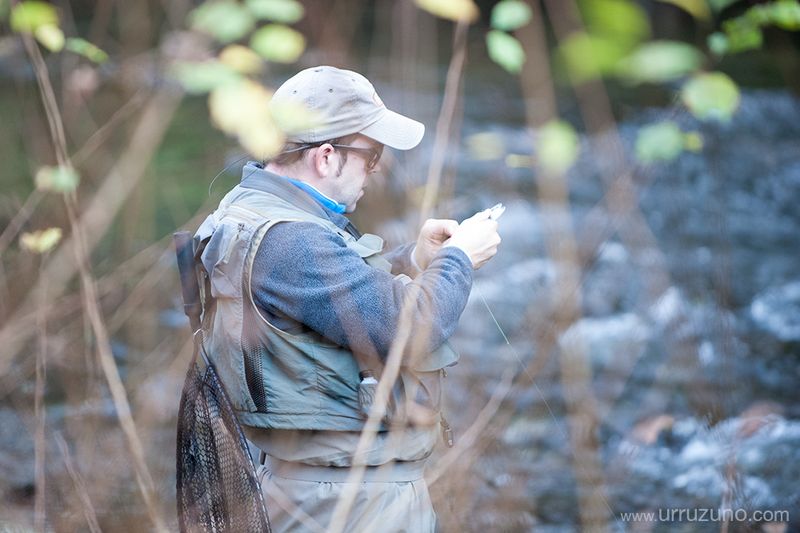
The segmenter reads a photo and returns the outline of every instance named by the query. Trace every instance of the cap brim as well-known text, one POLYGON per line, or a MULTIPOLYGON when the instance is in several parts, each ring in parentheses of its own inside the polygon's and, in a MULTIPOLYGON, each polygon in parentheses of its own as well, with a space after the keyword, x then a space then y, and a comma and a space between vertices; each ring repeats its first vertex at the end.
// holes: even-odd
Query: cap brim
POLYGON ((425 126, 421 123, 398 113, 386 109, 379 119, 359 132, 360 133, 394 149, 403 150, 408 150, 418 145, 422 139, 425 131, 425 126))

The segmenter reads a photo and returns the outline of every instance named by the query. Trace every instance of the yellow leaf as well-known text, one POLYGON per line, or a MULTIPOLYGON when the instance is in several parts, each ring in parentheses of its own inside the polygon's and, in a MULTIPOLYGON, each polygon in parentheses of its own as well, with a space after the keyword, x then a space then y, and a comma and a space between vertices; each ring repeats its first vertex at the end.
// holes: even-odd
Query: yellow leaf
POLYGON ((287 134, 291 134, 300 131, 306 131, 313 128, 322 121, 319 114, 314 112, 300 102, 292 101, 284 101, 277 105, 271 105, 270 109, 272 118, 275 123, 281 130, 287 134))
POLYGON ((55 227, 28 233, 23 233, 20 238, 20 245, 25 249, 34 253, 43 254, 53 249, 58 243, 62 236, 62 232, 61 228, 55 227))
POLYGON ((220 62, 240 73, 245 74, 254 74, 263 71, 263 61, 253 50, 245 46, 235 44, 228 46, 221 51, 219 57, 220 62))
POLYGON ((52 52, 58 52, 63 49, 65 42, 65 38, 63 32, 58 26, 51 24, 46 24, 36 28, 34 32, 35 38, 46 48, 52 52))
POLYGON ((475 22, 478 18, 480 14, 478 7, 472 0, 415 0, 415 3, 422 9, 436 16, 455 21, 460 21, 475 22))
POLYGON ((472 158, 476 160, 494 160, 502 158, 505 152, 503 140, 497 133, 487 131, 473 134, 465 139, 469 153, 472 158))
POLYGON ((284 137, 280 130, 273 122, 270 111, 270 102, 272 93, 258 83, 248 80, 219 87, 213 90, 209 97, 209 107, 212 120, 222 131, 237 137, 242 145, 250 154, 260 158, 266 158, 278 152, 284 141, 284 137))

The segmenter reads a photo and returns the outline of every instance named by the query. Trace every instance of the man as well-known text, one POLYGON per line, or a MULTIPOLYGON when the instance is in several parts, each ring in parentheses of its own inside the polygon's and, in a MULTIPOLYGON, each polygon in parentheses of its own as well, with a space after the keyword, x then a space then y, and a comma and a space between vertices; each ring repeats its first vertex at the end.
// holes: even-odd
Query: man
POLYGON ((456 363, 458 357, 445 341, 454 330, 467 301, 474 271, 495 255, 500 240, 496 224, 485 211, 459 224, 452 220, 427 220, 416 241, 381 256, 383 242, 378 236, 360 233, 343 214, 353 212, 379 163, 384 145, 403 150, 414 148, 423 137, 424 125, 387 109, 368 80, 355 72, 323 66, 304 70, 288 80, 274 94, 272 106, 305 106, 315 119, 313 127, 288 132, 285 149, 267 164, 245 164, 242 182, 230 192, 199 229, 195 239, 205 244, 201 255, 215 304, 204 318, 206 344, 249 439, 269 456, 268 469, 262 482, 274 531, 301 531, 312 521, 327 527, 351 465, 367 465, 345 531, 433 531, 435 516, 422 474, 426 460, 440 436, 440 428, 449 429, 441 413, 439 385, 446 367, 456 363), (386 416, 370 450, 355 458, 356 446, 369 411, 370 394, 396 337, 402 308, 411 297, 413 341, 403 350, 403 364, 386 416))

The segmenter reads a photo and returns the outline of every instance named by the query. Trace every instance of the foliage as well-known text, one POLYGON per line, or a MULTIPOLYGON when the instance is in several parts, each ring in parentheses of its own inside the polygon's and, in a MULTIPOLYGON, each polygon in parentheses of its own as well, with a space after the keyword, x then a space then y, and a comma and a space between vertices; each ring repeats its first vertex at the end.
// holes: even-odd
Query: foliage
POLYGON ((479 9, 472 0, 415 0, 416 5, 422 9, 438 17, 454 21, 462 21, 473 22, 477 20, 480 14, 479 9))
POLYGON ((300 3, 294 0, 245 0, 246 5, 255 18, 270 20, 285 24, 292 24, 298 22, 304 15, 304 8, 300 3))
POLYGON ((726 75, 720 72, 712 73, 701 73, 696 75, 685 84, 681 93, 682 100, 692 113, 702 120, 709 119, 714 119, 728 122, 738 107, 740 98, 738 86, 726 75))
POLYGON ((524 2, 520 0, 503 0, 495 5, 491 14, 491 26, 497 30, 512 31, 524 26, 529 23, 532 17, 532 12, 530 7, 524 2))
POLYGON ((702 140, 696 132, 683 133, 674 121, 664 121, 643 127, 640 131, 636 141, 635 149, 637 158, 644 163, 651 163, 661 161, 670 161, 679 155, 683 150, 698 151, 702 146, 702 140))
POLYGON ((61 239, 62 235, 62 228, 52 227, 47 229, 23 233, 20 237, 20 246, 24 249, 34 253, 41 254, 47 253, 55 247, 61 239))
POLYGON ((785 30, 794 31, 800 30, 800 3, 796 0, 778 0, 772 3, 756 5, 750 8, 743 14, 735 18, 725 21, 722 26, 723 31, 713 33, 709 38, 708 47, 717 55, 740 52, 758 48, 763 44, 763 27, 774 26, 785 30))
POLYGON ((63 166, 54 167, 44 166, 37 172, 35 180, 37 188, 46 191, 62 193, 66 193, 74 191, 78 186, 80 179, 75 169, 63 166))
POLYGON ((525 60, 525 53, 519 41, 513 37, 499 30, 492 30, 487 33, 486 39, 489 57, 509 72, 514 73, 519 73, 525 60))
POLYGON ((270 24, 257 31, 252 35, 250 45, 259 55, 268 60, 280 63, 292 63, 297 60, 305 48, 305 39, 302 34, 284 25, 276 24, 270 24))
POLYGON ((546 172, 553 174, 565 172, 576 160, 579 149, 577 134, 572 126, 562 121, 551 121, 543 126, 538 132, 538 157, 541 168, 546 172))

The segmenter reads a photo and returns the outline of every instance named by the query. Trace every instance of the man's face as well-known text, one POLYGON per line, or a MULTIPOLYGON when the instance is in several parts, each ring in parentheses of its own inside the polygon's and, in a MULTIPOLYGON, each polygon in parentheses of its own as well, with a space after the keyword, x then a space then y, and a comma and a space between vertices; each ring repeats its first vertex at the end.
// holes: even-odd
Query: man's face
MULTIPOLYGON (((356 150, 349 150, 342 148, 336 148, 340 163, 342 155, 347 154, 346 161, 341 166, 332 183, 334 187, 331 197, 340 203, 346 205, 346 212, 350 213, 354 211, 357 203, 364 194, 369 175, 378 171, 379 165, 372 169, 368 169, 369 154, 356 150)), ((373 149, 382 150, 382 145, 367 137, 360 135, 347 145, 356 148, 373 149)))

